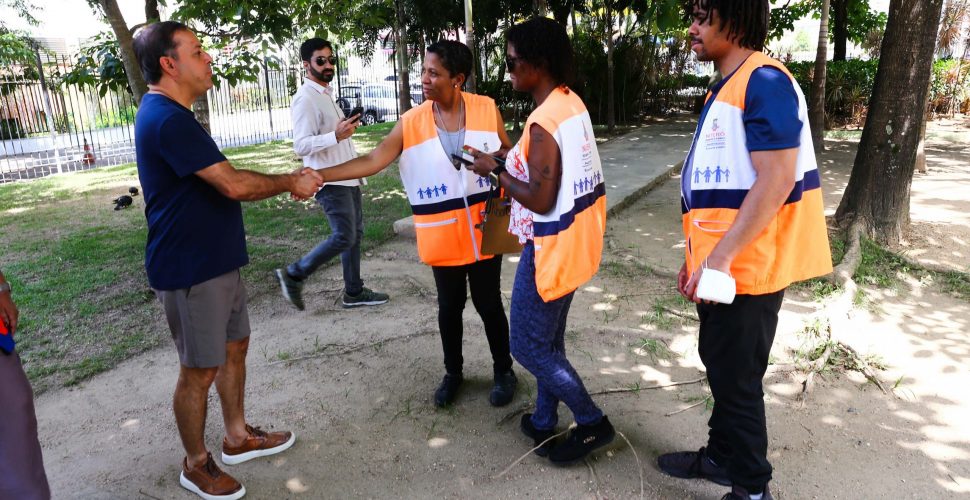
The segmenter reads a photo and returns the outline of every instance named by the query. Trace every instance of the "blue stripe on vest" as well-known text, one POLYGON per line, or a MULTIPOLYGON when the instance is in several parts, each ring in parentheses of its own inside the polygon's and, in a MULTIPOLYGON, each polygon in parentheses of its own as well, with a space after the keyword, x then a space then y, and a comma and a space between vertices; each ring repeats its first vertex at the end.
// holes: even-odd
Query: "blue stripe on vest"
MULTIPOLYGON (((742 189, 733 190, 725 189, 716 189, 714 190, 692 190, 692 198, 691 209, 712 209, 716 208, 739 209, 749 191, 742 189)), ((801 201, 804 192, 820 188, 820 178, 817 168, 811 171, 806 172, 802 181, 797 181, 785 203, 789 204, 801 201)), ((687 213, 686 207, 682 200, 682 213, 687 213)))
MULTIPOLYGON (((414 215, 430 215, 465 208, 465 203, 462 198, 455 198, 443 202, 419 205, 410 205, 414 215)), ((469 206, 485 202, 487 198, 487 192, 470 195, 467 198, 469 206)))
POLYGON ((575 216, 595 204, 601 197, 605 196, 605 183, 600 183, 590 192, 574 200, 574 205, 573 209, 566 213, 561 215, 558 221, 546 222, 534 222, 533 227, 534 237, 539 237, 555 235, 569 228, 575 220, 575 216))

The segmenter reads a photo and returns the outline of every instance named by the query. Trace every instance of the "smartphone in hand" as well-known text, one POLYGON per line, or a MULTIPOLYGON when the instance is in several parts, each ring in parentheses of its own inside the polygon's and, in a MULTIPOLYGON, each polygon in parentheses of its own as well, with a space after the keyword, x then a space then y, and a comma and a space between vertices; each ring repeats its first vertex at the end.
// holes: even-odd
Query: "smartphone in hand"
POLYGON ((363 108, 362 106, 358 106, 354 108, 353 108, 350 113, 347 117, 349 118, 354 116, 358 116, 357 120, 355 120, 359 122, 363 115, 363 108))
POLYGON ((461 165, 469 166, 473 165, 474 162, 463 155, 451 154, 453 160, 453 164, 456 170, 459 170, 461 167, 461 165))

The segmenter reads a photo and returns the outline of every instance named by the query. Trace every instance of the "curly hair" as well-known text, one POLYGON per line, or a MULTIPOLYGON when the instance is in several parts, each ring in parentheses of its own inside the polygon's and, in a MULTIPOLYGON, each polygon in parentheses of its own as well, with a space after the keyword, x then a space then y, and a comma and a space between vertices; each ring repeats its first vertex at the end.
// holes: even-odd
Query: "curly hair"
POLYGON ((571 43, 564 27, 555 21, 545 17, 535 17, 513 26, 506 33, 506 43, 514 48, 519 58, 531 64, 537 68, 544 69, 557 84, 570 86, 573 82, 575 74, 574 52, 571 43))
POLYGON ((681 0, 685 21, 691 23, 694 19, 694 9, 701 9, 707 14, 697 19, 701 24, 713 21, 711 14, 715 9, 720 17, 720 29, 728 28, 728 39, 736 43, 741 47, 759 51, 764 50, 765 43, 767 36, 770 5, 768 0, 681 0))

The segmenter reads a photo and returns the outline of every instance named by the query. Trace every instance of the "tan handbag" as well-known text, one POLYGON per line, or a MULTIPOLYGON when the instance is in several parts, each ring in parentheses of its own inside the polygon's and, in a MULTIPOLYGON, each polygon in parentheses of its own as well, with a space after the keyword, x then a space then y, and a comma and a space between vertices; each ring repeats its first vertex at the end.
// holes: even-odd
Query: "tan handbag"
POLYGON ((518 240, 518 236, 509 233, 511 201, 509 197, 495 187, 491 187, 486 200, 485 211, 482 222, 478 226, 482 233, 481 253, 485 255, 492 255, 515 254, 521 252, 522 246, 518 240))

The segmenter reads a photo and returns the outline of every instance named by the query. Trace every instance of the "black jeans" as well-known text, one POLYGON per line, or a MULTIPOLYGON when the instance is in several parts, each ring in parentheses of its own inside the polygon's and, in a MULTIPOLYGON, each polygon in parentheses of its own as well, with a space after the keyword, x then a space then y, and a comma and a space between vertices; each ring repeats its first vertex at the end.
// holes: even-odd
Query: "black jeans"
POLYGON ((772 294, 760 295, 737 295, 733 304, 697 305, 700 323, 699 354, 705 366, 714 401, 714 405, 709 424, 708 454, 716 463, 727 468, 729 478, 736 484, 752 492, 759 492, 771 479, 772 468, 767 459, 767 434, 762 382, 778 322, 778 315, 784 296, 784 290, 772 294))
POLYGON ((343 269, 343 275, 346 294, 357 295, 362 291, 363 282, 360 276, 360 245, 364 230, 362 211, 362 199, 360 187, 356 186, 326 185, 315 196, 327 215, 331 230, 331 235, 299 260, 288 266, 287 273, 295 279, 302 281, 311 275, 322 265, 340 254, 343 269))
POLYGON ((447 373, 460 375, 463 366, 462 345, 463 329, 462 314, 467 299, 466 280, 471 291, 472 302, 483 322, 493 361, 493 369, 495 373, 503 373, 511 369, 512 365, 509 343, 509 328, 500 289, 500 281, 502 257, 496 256, 490 259, 460 266, 432 266, 438 297, 438 321, 444 355, 444 362, 447 373))

